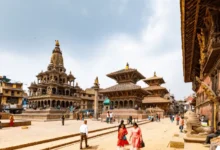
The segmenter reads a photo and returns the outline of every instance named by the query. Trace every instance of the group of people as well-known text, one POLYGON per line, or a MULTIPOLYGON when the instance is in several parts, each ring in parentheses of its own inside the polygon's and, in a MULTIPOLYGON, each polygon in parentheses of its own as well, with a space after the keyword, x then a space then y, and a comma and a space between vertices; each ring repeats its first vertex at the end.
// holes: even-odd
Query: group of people
MULTIPOLYGON (((141 129, 138 127, 137 123, 134 123, 132 128, 130 138, 129 136, 129 141, 131 141, 131 150, 138 150, 143 147, 144 147, 144 143, 143 141, 141 129)), ((117 146, 117 150, 120 150, 120 148, 124 149, 124 146, 129 145, 129 143, 126 136, 127 136, 128 132, 126 128, 123 120, 122 120, 118 128, 118 137, 117 146)), ((85 147, 87 148, 89 147, 88 142, 88 131, 87 120, 84 120, 84 122, 80 127, 80 149, 82 149, 82 143, 84 139, 85 141, 85 147)))
MULTIPOLYGON (((129 141, 131 141, 131 150, 138 150, 143 147, 144 147, 144 143, 143 141, 141 129, 138 126, 136 122, 135 124, 134 122, 133 127, 131 131, 131 134, 129 138, 129 141)), ((118 137, 117 146, 117 150, 120 150, 120 148, 124 149, 124 146, 129 145, 129 143, 126 136, 128 133, 123 120, 122 119, 121 123, 118 128, 118 137)))
POLYGON ((106 122, 111 124, 114 120, 113 115, 113 113, 108 111, 107 114, 106 118, 107 116, 106 121, 106 122))
POLYGON ((179 126, 180 132, 183 132, 184 124, 184 117, 177 114, 176 117, 176 125, 179 126))

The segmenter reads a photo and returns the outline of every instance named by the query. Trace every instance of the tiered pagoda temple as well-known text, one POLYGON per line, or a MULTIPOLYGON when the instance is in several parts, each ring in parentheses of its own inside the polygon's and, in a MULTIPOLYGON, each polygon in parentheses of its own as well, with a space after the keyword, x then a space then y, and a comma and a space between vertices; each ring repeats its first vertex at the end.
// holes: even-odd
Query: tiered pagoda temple
POLYGON ((118 84, 102 90, 99 92, 103 94, 111 100, 110 105, 111 111, 118 116, 128 117, 129 115, 133 115, 135 118, 137 114, 139 118, 143 118, 142 114, 138 114, 138 110, 135 110, 135 108, 141 108, 143 99, 146 95, 151 94, 147 91, 142 89, 141 86, 136 85, 137 82, 145 78, 140 72, 136 69, 129 68, 129 64, 127 64, 125 69, 120 70, 109 74, 107 74, 107 76, 115 80, 118 84))
MULTIPOLYGON (((37 83, 35 82, 31 83, 30 87, 29 88, 29 105, 36 108, 56 108, 63 109, 72 107, 76 109, 93 109, 94 101, 94 95, 95 93, 93 89, 82 90, 77 83, 74 86, 75 78, 71 72, 68 75, 64 66, 64 63, 61 48, 60 50, 60 45, 58 40, 56 40, 55 48, 54 49, 52 53, 51 59, 46 71, 44 73, 43 71, 39 73, 36 77, 37 77, 37 83)), ((103 99, 102 95, 99 95, 100 105, 102 105, 103 99)))
POLYGON ((142 102, 142 108, 157 107, 158 107, 164 110, 166 114, 169 109, 169 105, 171 104, 171 101, 164 98, 165 95, 169 93, 166 88, 160 85, 165 83, 163 78, 156 75, 156 72, 154 72, 154 76, 143 80, 143 81, 150 86, 147 87, 143 89, 151 93, 151 95, 147 95, 146 98, 145 96, 142 102))

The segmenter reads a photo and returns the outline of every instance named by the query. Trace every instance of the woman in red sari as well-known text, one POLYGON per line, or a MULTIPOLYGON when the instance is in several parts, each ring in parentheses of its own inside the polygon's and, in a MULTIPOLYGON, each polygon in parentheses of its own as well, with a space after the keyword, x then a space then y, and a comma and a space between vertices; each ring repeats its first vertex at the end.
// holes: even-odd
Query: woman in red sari
POLYGON ((127 129, 126 129, 124 124, 121 124, 121 126, 118 132, 118 139, 117 146, 117 150, 121 150, 120 149, 121 146, 123 149, 124 146, 129 144, 126 138, 127 133, 128 135, 127 129))
POLYGON ((131 149, 132 150, 139 150, 141 147, 142 138, 142 134, 140 129, 136 123, 134 123, 133 126, 131 133, 130 140, 132 140, 131 149))
POLYGON ((12 114, 10 117, 10 126, 11 128, 14 124, 14 118, 12 114))

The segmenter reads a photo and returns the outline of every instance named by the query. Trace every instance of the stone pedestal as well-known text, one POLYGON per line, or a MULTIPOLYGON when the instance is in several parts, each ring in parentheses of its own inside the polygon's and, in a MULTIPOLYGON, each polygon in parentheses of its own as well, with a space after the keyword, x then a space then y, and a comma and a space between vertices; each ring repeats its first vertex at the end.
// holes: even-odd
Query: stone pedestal
POLYGON ((107 113, 108 111, 113 113, 113 117, 116 119, 121 119, 126 120, 130 117, 128 116, 132 116, 133 119, 146 119, 148 117, 147 114, 146 114, 139 110, 131 109, 127 109, 123 108, 125 109, 115 109, 106 111, 101 114, 101 119, 106 119, 107 113))
POLYGON ((174 135, 171 140, 169 144, 170 144, 170 148, 184 148, 184 142, 183 138, 179 137, 179 135, 178 134, 174 134, 174 135))
POLYGON ((59 110, 52 108, 48 108, 50 109, 40 110, 27 110, 21 114, 18 114, 14 115, 15 120, 16 119, 29 120, 37 120, 44 121, 53 120, 57 120, 61 119, 61 118, 64 113, 65 117, 65 118, 69 119, 70 118, 70 114, 68 112, 67 114, 65 110, 59 110))

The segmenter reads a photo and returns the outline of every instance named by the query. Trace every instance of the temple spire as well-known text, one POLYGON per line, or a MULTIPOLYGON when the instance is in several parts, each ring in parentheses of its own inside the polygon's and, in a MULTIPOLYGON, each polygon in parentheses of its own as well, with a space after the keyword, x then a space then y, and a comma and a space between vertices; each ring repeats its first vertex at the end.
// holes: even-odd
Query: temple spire
POLYGON ((60 46, 59 41, 57 40, 55 40, 55 46, 60 46))
POLYGON ((128 70, 129 68, 129 64, 127 62, 125 69, 128 70))
POLYGON ((95 85, 99 85, 99 81, 97 76, 94 83, 95 85))
POLYGON ((156 77, 156 71, 154 71, 154 77, 156 77))

